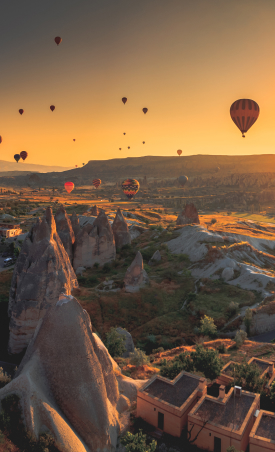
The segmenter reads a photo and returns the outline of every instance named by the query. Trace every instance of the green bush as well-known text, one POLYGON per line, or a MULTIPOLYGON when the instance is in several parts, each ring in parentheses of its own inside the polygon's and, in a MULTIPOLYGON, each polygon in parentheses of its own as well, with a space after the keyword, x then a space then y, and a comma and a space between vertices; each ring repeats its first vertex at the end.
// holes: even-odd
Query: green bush
POLYGON ((187 352, 184 352, 167 363, 165 359, 165 362, 164 360, 161 368, 160 375, 161 375, 170 379, 173 379, 182 371, 190 372, 194 370, 194 367, 193 362, 189 355, 188 356, 187 352))
POLYGON ((126 350, 125 343, 125 339, 122 335, 117 332, 116 328, 112 327, 108 333, 106 333, 106 336, 105 345, 109 352, 112 357, 119 357, 123 355, 123 354, 126 350))
POLYGON ((214 224, 218 221, 214 218, 211 219, 211 224, 214 224))
POLYGON ((200 330, 201 334, 206 335, 211 337, 216 336, 216 332, 217 328, 214 322, 213 318, 204 315, 203 320, 202 318, 200 322, 201 324, 200 330))
POLYGON ((244 342, 247 338, 247 334, 246 332, 242 330, 238 330, 235 336, 234 340, 236 344, 236 347, 239 348, 244 342))
POLYGON ((203 373, 207 379, 208 377, 212 381, 220 375, 223 364, 222 360, 219 357, 217 351, 210 349, 204 349, 202 345, 197 345, 195 351, 191 352, 190 356, 193 361, 194 366, 197 371, 203 373))
POLYGON ((145 364, 148 364, 150 360, 146 353, 138 348, 135 348, 134 351, 129 354, 130 362, 130 364, 137 366, 141 366, 145 364))
POLYGON ((226 348, 224 344, 223 343, 221 344, 217 347, 217 351, 221 354, 227 353, 226 352, 226 348))
POLYGON ((124 447, 125 445, 126 452, 155 452, 157 444, 158 443, 154 440, 149 444, 146 443, 147 439, 146 435, 142 433, 142 431, 140 428, 139 433, 135 434, 128 432, 121 438, 121 443, 124 447))
MULTIPOLYGON (((235 364, 235 385, 241 386, 244 390, 256 393, 260 393, 264 386, 265 382, 265 378, 261 378, 260 376, 262 372, 256 364, 248 364, 245 360, 240 364, 235 364)), ((234 385, 233 381, 232 386, 234 385)))

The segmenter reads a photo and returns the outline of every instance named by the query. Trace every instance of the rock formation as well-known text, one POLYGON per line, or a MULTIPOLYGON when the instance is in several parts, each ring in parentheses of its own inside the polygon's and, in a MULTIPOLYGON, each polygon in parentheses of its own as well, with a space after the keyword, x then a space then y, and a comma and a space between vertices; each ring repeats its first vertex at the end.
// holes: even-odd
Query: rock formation
POLYGON ((28 344, 33 334, 38 322, 45 314, 47 310, 57 298, 61 291, 69 295, 72 289, 78 286, 76 276, 72 267, 67 253, 56 231, 56 226, 51 208, 48 208, 43 219, 38 219, 36 223, 32 228, 25 240, 15 266, 12 279, 10 291, 8 311, 10 322, 9 353, 20 353, 28 344))
POLYGON ((78 217, 74 211, 70 218, 71 223, 73 231, 74 231, 75 237, 76 237, 80 229, 79 221, 78 217))
POLYGON ((143 267, 143 259, 141 254, 138 250, 138 252, 135 258, 130 266, 127 270, 124 279, 125 287, 125 291, 128 292, 137 292, 140 288, 144 287, 149 280, 148 276, 146 272, 143 267))
POLYGON ((97 206, 95 205, 91 208, 90 212, 92 216, 98 216, 99 212, 99 210, 97 206))
POLYGON ((119 327, 115 329, 123 338, 124 336, 125 342, 124 344, 126 349, 122 356, 124 358, 128 358, 131 352, 134 352, 134 343, 131 334, 126 330, 123 328, 119 327))
POLYGON ((102 210, 96 219, 93 224, 87 224, 77 233, 74 251, 74 258, 73 263, 74 269, 84 266, 85 267, 92 267, 96 263, 102 265, 115 259, 116 253, 115 242, 113 232, 105 212, 102 210))
POLYGON ((152 265, 156 262, 162 261, 161 260, 161 255, 158 249, 156 252, 155 250, 155 252, 149 261, 148 264, 149 265, 151 266, 152 265))
POLYGON ((75 235, 72 226, 71 222, 63 206, 63 204, 57 211, 55 215, 56 229, 58 234, 69 257, 71 263, 72 263, 73 257, 73 246, 75 242, 75 235))
POLYGON ((193 224, 200 224, 200 222, 197 209, 193 203, 186 204, 186 205, 184 209, 180 215, 178 216, 176 224, 178 225, 193 224))
POLYGON ((116 248, 117 249, 121 248, 123 245, 130 244, 131 242, 131 238, 128 226, 126 221, 119 207, 116 214, 116 216, 112 225, 112 229, 114 236, 115 240, 116 248))
POLYGON ((16 372, 12 381, 0 390, 0 401, 8 395, 15 394, 19 396, 25 426, 37 439, 41 433, 50 432, 64 452, 106 452, 115 450, 122 420, 120 413, 127 409, 136 398, 137 390, 144 382, 130 379, 121 375, 120 370, 97 335, 93 334, 89 316, 74 297, 62 295, 48 309, 44 317, 40 319, 23 359, 16 372))

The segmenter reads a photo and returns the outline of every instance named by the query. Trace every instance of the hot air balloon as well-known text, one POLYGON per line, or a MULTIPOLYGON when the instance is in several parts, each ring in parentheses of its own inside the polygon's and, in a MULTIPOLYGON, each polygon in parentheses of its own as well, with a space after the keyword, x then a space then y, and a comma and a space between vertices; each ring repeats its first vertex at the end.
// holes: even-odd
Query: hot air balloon
POLYGON ((121 186, 124 193, 127 197, 127 198, 131 200, 136 194, 138 192, 140 185, 138 181, 134 179, 130 179, 130 178, 123 182, 121 186))
POLYGON ((83 167, 85 164, 86 163, 82 163, 83 167))
POLYGON ((93 185, 97 188, 96 189, 101 185, 101 180, 99 179, 94 179, 93 181, 93 185))
POLYGON ((130 146, 128 146, 128 149, 130 149, 130 146))
POLYGON ((73 141, 76 141, 74 138, 73 141))
POLYGON ((180 176, 179 179, 179 183, 183 188, 184 186, 187 182, 188 181, 188 177, 183 175, 184 176, 180 176))
POLYGON ((124 106, 127 101, 127 99, 128 98, 124 97, 123 96, 122 101, 124 104, 124 106))
POLYGON ((22 115, 24 112, 24 110, 23 109, 19 109, 19 113, 22 115))
POLYGON ((53 105, 51 105, 50 108, 52 112, 55 110, 55 106, 53 105))
POLYGON ((145 141, 141 142, 144 144, 145 144, 145 141))
POLYGON ((242 133, 242 137, 246 136, 244 135, 255 122, 257 120, 260 111, 259 106, 255 101, 248 99, 239 99, 232 104, 230 108, 230 114, 233 121, 242 133))
POLYGON ((54 40, 55 41, 58 46, 62 41, 61 37, 55 37, 54 40))
POLYGON ((19 154, 15 154, 14 157, 14 159, 16 160, 17 164, 20 159, 20 155, 19 154))
POLYGON ((75 165, 75 167, 78 167, 78 165, 75 165))
POLYGON ((182 150, 177 150, 177 154, 180 156, 182 154, 182 150))
POLYGON ((122 148, 119 148, 120 152, 122 148))
POLYGON ((2 136, 0 136, 0 145, 2 142, 2 136))
POLYGON ((20 154, 20 158, 21 157, 23 161, 27 158, 28 154, 26 151, 22 151, 20 154))
POLYGON ((126 135, 126 133, 122 133, 125 135, 126 135))
POLYGON ((68 193, 72 193, 71 192, 74 188, 74 183, 70 182, 66 182, 64 185, 65 188, 68 193))
POLYGON ((143 108, 142 110, 144 113, 145 115, 147 113, 148 109, 149 108, 143 108))

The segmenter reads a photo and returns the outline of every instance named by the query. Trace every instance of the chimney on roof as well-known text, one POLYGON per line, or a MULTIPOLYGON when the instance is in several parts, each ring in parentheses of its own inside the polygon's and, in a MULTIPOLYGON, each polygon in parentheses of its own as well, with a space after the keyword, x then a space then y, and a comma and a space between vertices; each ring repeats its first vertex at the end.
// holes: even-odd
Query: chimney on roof
POLYGON ((242 392, 242 388, 237 386, 234 386, 235 396, 237 397, 241 397, 242 392))
POLYGON ((223 399, 225 396, 225 387, 224 385, 220 385, 219 388, 219 399, 223 399))
POLYGON ((202 393, 204 392, 206 388, 206 384, 207 380, 204 378, 200 378, 199 381, 199 386, 198 390, 202 392, 202 393))

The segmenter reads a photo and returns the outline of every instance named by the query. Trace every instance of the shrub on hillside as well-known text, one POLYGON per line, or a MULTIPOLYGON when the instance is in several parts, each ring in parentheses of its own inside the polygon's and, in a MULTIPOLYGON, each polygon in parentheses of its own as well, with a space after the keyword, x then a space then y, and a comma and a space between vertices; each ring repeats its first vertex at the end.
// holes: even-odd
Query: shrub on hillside
POLYGON ((126 433, 121 439, 121 444, 125 447, 126 451, 127 452, 155 452, 157 444, 158 443, 154 440, 149 444, 147 445, 146 439, 147 440, 146 434, 143 434, 141 429, 140 428, 139 433, 133 434, 129 432, 126 433))
POLYGON ((200 330, 201 334, 210 336, 211 337, 215 337, 217 333, 216 332, 217 328, 215 324, 214 323, 214 319, 206 315, 204 315, 203 320, 202 318, 200 322, 201 324, 200 330))
POLYGON ((238 330, 235 336, 234 340, 237 348, 241 347, 241 346, 247 338, 247 334, 246 332, 242 330, 238 330))
POLYGON ((232 301, 228 304, 227 311, 230 317, 237 314, 239 307, 239 303, 232 301))
POLYGON ((150 362, 149 356, 146 355, 146 353, 138 348, 135 348, 134 351, 129 354, 129 358, 130 364, 137 366, 141 366, 150 362))
MULTIPOLYGON (((248 364, 245 360, 240 364, 236 364, 235 367, 235 385, 240 386, 245 390, 256 393, 260 393, 265 383, 265 377, 261 378, 260 376, 262 372, 256 364, 248 364)), ((234 384, 234 382, 232 382, 232 387, 234 384)))
POLYGON ((108 333, 106 333, 106 336, 105 345, 109 352, 112 357, 120 357, 126 351, 125 344, 125 338, 117 332, 116 328, 112 327, 108 333))
POLYGON ((215 224, 217 221, 217 219, 213 218, 211 220, 211 224, 215 224))
POLYGON ((207 379, 208 377, 212 381, 220 375, 223 364, 222 360, 220 359, 217 351, 212 349, 204 349, 202 345, 197 345, 195 351, 191 352, 190 356, 193 361, 194 366, 197 371, 203 373, 207 379))

